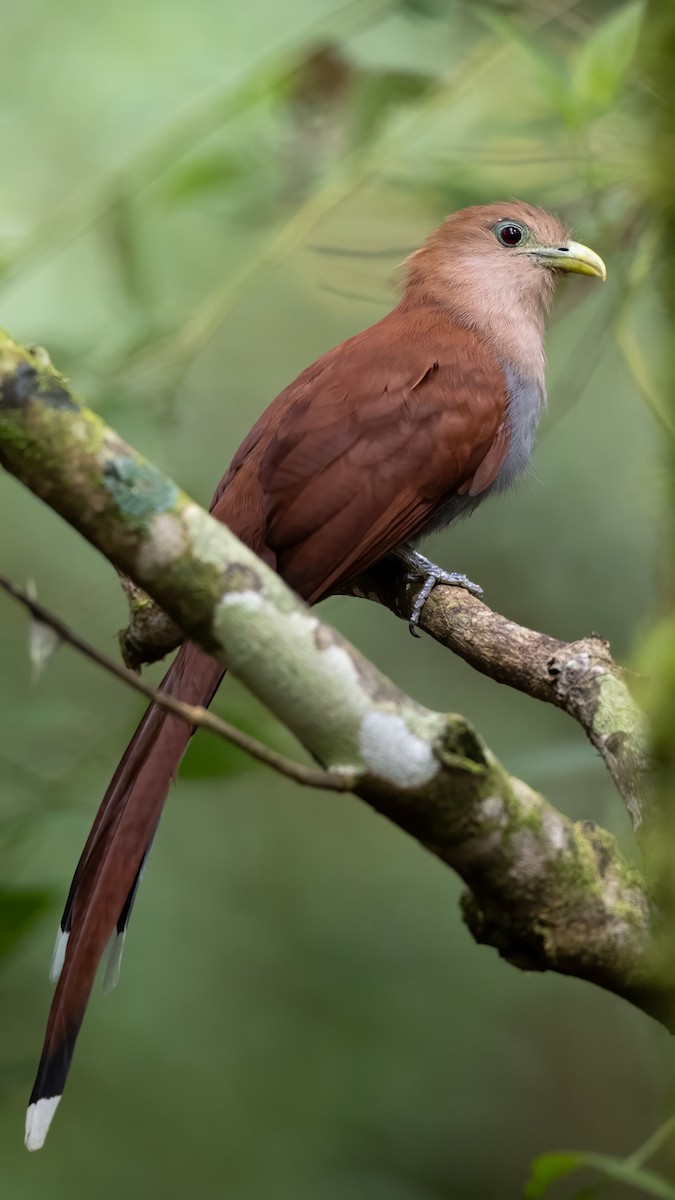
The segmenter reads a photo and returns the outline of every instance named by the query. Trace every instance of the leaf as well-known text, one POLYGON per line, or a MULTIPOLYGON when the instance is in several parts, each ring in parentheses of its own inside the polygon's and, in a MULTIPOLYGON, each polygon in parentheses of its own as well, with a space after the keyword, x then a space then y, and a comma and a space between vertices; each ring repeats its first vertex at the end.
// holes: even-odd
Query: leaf
POLYGON ((413 17, 418 17, 430 19, 436 19, 447 16, 447 0, 400 0, 400 7, 403 13, 409 14, 413 17))
POLYGON ((587 116, 605 112, 613 103, 633 59, 644 11, 642 0, 636 0, 609 15, 591 34, 584 42, 576 57, 571 78, 571 89, 579 113, 587 116))
POLYGON ((593 1169, 608 1180, 621 1183, 638 1191, 644 1196, 653 1197, 657 1200, 675 1200, 675 1188, 661 1176, 636 1164, 631 1158, 621 1159, 600 1154, 579 1152, 556 1152, 540 1156, 534 1161, 524 1193, 524 1200, 537 1200, 545 1194, 551 1184, 579 1169, 593 1169))
POLYGON ((29 654, 32 670, 32 680, 33 684, 37 683, 49 664, 54 654, 61 644, 61 638, 51 627, 35 620, 31 620, 29 630, 29 654))
POLYGON ((352 132, 352 148, 359 150, 372 143, 382 127, 397 108, 414 103, 428 93, 434 82, 431 76, 411 71, 385 71, 374 73, 364 73, 355 87, 353 101, 352 132))
POLYGON ((143 233, 136 196, 120 187, 116 198, 111 197, 109 209, 103 220, 103 225, 111 244, 117 269, 122 283, 132 299, 136 301, 142 310, 149 306, 152 300, 149 275, 144 263, 143 246, 143 233))
MULTIPOLYGON (((31 678, 33 685, 37 683, 49 664, 54 654, 61 644, 61 638, 51 627, 31 617, 29 624, 29 657, 31 665, 31 678)), ((32 600, 37 600, 37 590, 34 582, 31 578, 26 585, 26 593, 32 600)))
POLYGON ((524 1191, 524 1200, 538 1200, 548 1189, 552 1183, 568 1175, 581 1166, 582 1155, 574 1152, 558 1152, 541 1155, 531 1164, 530 1175, 524 1191))
POLYGON ((476 8, 474 13, 490 31, 514 49, 530 66, 535 84, 542 96, 555 111, 567 121, 570 115, 570 102, 569 77, 565 61, 545 45, 541 39, 531 38, 524 34, 511 19, 488 8, 476 8))
POLYGON ((165 199, 175 203, 191 200, 227 187, 236 186, 250 173, 251 164, 240 155, 222 150, 192 156, 183 166, 172 172, 162 191, 165 199))
POLYGON ((7 957, 15 948, 36 921, 51 904, 52 897, 50 892, 43 890, 32 890, 0 888, 0 959, 7 957))

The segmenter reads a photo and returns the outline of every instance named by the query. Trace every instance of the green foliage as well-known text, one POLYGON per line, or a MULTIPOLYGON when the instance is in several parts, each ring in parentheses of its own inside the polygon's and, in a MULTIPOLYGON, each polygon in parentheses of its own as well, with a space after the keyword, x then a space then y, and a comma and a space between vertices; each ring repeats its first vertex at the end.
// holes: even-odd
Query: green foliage
MULTIPOLYGON (((568 1152, 544 1155, 536 1160, 524 1194, 525 1200, 537 1200, 544 1195, 552 1184, 579 1170, 587 1169, 597 1173, 607 1182, 620 1183, 636 1191, 642 1197, 654 1197, 658 1200, 675 1200, 675 1189, 662 1177, 649 1170, 635 1167, 628 1161, 600 1154, 579 1152, 568 1152)), ((577 1200, 583 1200, 583 1196, 599 1195, 606 1189, 601 1185, 577 1194, 577 1200)))
POLYGON ((379 134, 386 129, 388 121, 395 119, 398 111, 422 101, 435 84, 433 78, 421 72, 391 71, 363 73, 356 89, 356 95, 353 103, 354 111, 351 123, 351 145, 354 150, 364 152, 375 142, 379 134))
MULTIPOLYGON (((158 255, 175 259, 173 247, 162 243, 175 224, 170 207, 178 204, 190 220, 200 206, 216 220, 256 226, 262 239, 257 249, 261 264, 281 261, 334 212, 346 207, 359 189, 392 164, 404 185, 433 190, 442 208, 481 198, 485 185, 480 167, 470 169, 476 135, 480 145, 477 163, 518 139, 518 156, 529 155, 533 169, 520 169, 521 187, 549 202, 555 189, 541 179, 535 163, 542 152, 552 155, 560 180, 569 175, 569 159, 598 195, 625 178, 635 134, 626 125, 629 71, 645 5, 635 2, 612 8, 588 28, 588 37, 569 38, 562 20, 523 17, 504 5, 468 6, 460 22, 460 7, 427 9, 427 21, 436 25, 439 47, 450 32, 453 55, 426 56, 424 69, 411 65, 383 66, 360 61, 348 39, 341 43, 320 22, 309 41, 298 40, 220 86, 171 120, 151 142, 78 198, 59 209, 4 257, 7 284, 30 262, 50 254, 59 240, 93 229, 112 247, 122 285, 139 310, 130 339, 94 343, 92 368, 145 390, 149 369, 154 390, 161 382, 158 371, 170 378, 179 360, 187 368, 259 273, 249 267, 232 287, 208 286, 195 306, 168 303, 159 282, 158 255), (416 145, 427 147, 430 134, 442 144, 450 129, 464 139, 463 166, 454 173, 449 197, 447 164, 436 174, 437 154, 417 162, 416 145), (496 109, 481 85, 483 69, 489 64, 496 91, 515 97, 515 103, 496 109), (460 91, 463 96, 465 133, 453 102, 460 91), (180 353, 168 345, 170 333, 179 333, 180 353), (601 135, 604 147, 598 159, 594 143, 601 135), (487 39, 476 35, 484 27, 491 31, 487 39), (613 166, 613 153, 624 159, 613 166)), ((366 27, 387 5, 361 5, 352 23, 366 27)), ((623 195, 621 218, 614 211, 605 237, 631 215, 623 195)), ((492 182, 486 196, 496 187, 509 195, 509 184, 492 182)), ((610 194, 601 197, 608 214, 614 207, 610 194)), ((506 178, 513 149, 504 160, 506 178)))
POLYGON ((585 1152, 555 1152, 539 1156, 532 1165, 530 1176, 524 1192, 524 1200, 538 1200, 547 1193, 551 1185, 579 1170, 590 1170, 600 1175, 602 1182, 589 1190, 577 1194, 576 1200, 582 1200, 586 1196, 602 1194, 608 1182, 620 1183, 646 1197, 654 1197, 658 1200, 675 1200, 675 1188, 663 1177, 644 1167, 644 1163, 658 1151, 675 1134, 675 1118, 671 1118, 638 1150, 628 1157, 623 1159, 607 1155, 585 1152))
POLYGON ((195 199, 202 200, 208 193, 241 186, 243 180, 255 172, 255 162, 247 161, 243 155, 232 151, 216 150, 195 155, 171 174, 164 189, 164 193, 169 200, 180 203, 191 202, 195 199))
POLYGON ((633 0, 629 3, 613 8, 591 30, 588 36, 561 52, 560 46, 547 46, 537 34, 533 34, 515 24, 513 20, 488 7, 479 10, 483 21, 502 38, 527 62, 537 89, 569 131, 590 134, 593 122, 608 115, 627 79, 632 65, 645 10, 644 0, 633 0))
POLYGON ((582 44, 575 58, 571 80, 571 88, 579 121, 584 121, 605 113, 614 103, 632 64, 644 15, 645 4, 639 0, 611 11, 582 44))

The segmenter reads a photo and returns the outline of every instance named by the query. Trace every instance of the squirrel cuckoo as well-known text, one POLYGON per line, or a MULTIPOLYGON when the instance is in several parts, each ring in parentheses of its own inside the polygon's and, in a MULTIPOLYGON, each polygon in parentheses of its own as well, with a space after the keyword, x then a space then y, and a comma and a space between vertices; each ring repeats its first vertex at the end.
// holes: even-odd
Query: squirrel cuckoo
MULTIPOLYGON (((505 489, 528 464, 545 395, 543 326, 559 271, 606 277, 605 265, 593 251, 575 242, 559 219, 526 203, 513 201, 468 208, 451 215, 406 262, 407 276, 401 301, 385 318, 323 355, 275 398, 238 449, 212 500, 211 512, 269 564, 311 605, 391 552, 414 555, 409 544, 473 508, 485 495, 505 489)), ((168 792, 192 733, 186 723, 151 704, 123 756, 103 800, 74 875, 55 948, 51 978, 58 980, 26 1121, 26 1145, 32 1150, 41 1147, 61 1095, 96 971, 107 943, 113 939, 104 987, 116 981, 124 935, 144 865, 168 792)), ((188 703, 209 705, 224 673, 221 666, 190 643, 183 644, 161 687, 188 703)), ((418 556, 428 576, 413 613, 413 624, 436 579, 469 584, 462 576, 447 576, 418 556)))

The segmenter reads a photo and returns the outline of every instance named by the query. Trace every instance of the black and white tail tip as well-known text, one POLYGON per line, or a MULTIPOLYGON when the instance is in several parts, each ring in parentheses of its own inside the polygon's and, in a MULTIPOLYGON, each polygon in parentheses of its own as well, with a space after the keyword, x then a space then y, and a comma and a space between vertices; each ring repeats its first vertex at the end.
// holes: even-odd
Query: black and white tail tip
POLYGON ((26 1112, 25 1145, 29 1151, 39 1150, 43 1146, 55 1112, 61 1098, 60 1094, 49 1098, 42 1098, 30 1104, 26 1112))
MULTIPOLYGON (((43 1058, 31 1101, 26 1112, 25 1145, 30 1152, 42 1148, 61 1097, 60 1093, 41 1097, 38 1092, 44 1088, 63 1088, 74 1043, 74 1039, 68 1039, 55 1059, 43 1058)), ((108 960, 103 983, 103 990, 108 991, 115 987, 118 981, 128 919, 140 876, 140 872, 134 887, 110 940, 108 960)), ((58 930, 50 967, 50 981, 58 983, 64 965, 70 932, 61 925, 58 930)))

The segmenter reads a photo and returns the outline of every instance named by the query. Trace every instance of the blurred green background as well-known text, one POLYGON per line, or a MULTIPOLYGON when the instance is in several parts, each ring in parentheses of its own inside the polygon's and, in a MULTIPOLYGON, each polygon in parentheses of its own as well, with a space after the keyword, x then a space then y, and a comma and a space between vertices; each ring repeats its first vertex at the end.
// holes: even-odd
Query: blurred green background
MULTIPOLYGON (((25 0, 3 5, 0 47, 0 323, 19 339, 44 344, 82 396, 204 504, 250 424, 283 386, 323 350, 379 318, 394 301, 398 263, 446 213, 466 204, 516 196, 559 210, 609 264, 607 285, 572 279, 561 285, 548 337, 550 403, 530 477, 517 491, 428 543, 435 559, 482 582, 489 602, 513 618, 566 639, 599 630, 630 663, 659 599, 663 424, 657 352, 661 314, 651 271, 658 248, 650 220, 643 103, 650 86, 634 57, 644 7, 600 0, 479 3, 436 0, 248 0, 247 4, 25 0)), ((458 915, 459 882, 437 860, 353 799, 303 792, 202 735, 195 737, 167 809, 134 915, 119 991, 91 1003, 65 1098, 44 1151, 30 1158, 22 1146, 23 1118, 49 1002, 48 964, 60 907, 96 807, 142 709, 137 697, 64 648, 37 684, 31 678, 25 617, 10 601, 0 603, 0 1189, 3 1197, 235 1197, 239 1200, 507 1200, 520 1194, 530 1160, 544 1149, 572 1146, 626 1155, 668 1112, 674 1050, 666 1033, 624 1002, 571 979, 521 974, 472 942, 458 915)), ((336 598, 322 612, 405 689, 429 706, 467 714, 504 762, 568 813, 604 823, 632 850, 627 818, 595 753, 567 717, 480 677, 374 605, 336 598)), ((114 573, 87 545, 11 478, 0 476, 0 567, 110 653, 126 614, 114 573)), ((289 753, 292 740, 230 680, 216 708, 289 753)))

